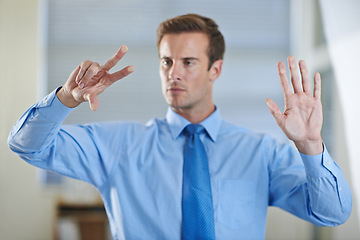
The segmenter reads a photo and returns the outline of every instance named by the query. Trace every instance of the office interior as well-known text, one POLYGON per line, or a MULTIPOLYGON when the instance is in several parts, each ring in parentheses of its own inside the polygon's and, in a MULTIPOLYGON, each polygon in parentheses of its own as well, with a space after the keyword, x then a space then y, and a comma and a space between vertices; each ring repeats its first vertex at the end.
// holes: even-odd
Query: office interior
MULTIPOLYGON (((1 73, 0 104, 0 239, 46 240, 51 239, 111 239, 106 218, 100 197, 94 188, 85 183, 31 167, 10 151, 6 142, 11 127, 27 108, 65 82, 70 72, 82 61, 88 59, 104 63, 123 43, 129 47, 129 51, 118 68, 132 64, 136 66, 136 72, 107 90, 101 97, 99 110, 93 113, 85 102, 65 120, 66 124, 119 120, 144 122, 155 117, 161 118, 166 114, 167 107, 161 93, 158 72, 158 60, 155 31, 158 24, 167 18, 186 13, 197 13, 211 17, 218 23, 226 41, 226 50, 222 75, 215 83, 214 99, 224 118, 231 122, 256 131, 272 135, 280 141, 288 141, 276 124, 265 103, 265 98, 272 97, 281 107, 283 98, 276 67, 277 61, 285 61, 290 54, 307 62, 310 73, 320 72, 323 79, 322 98, 324 110, 323 138, 334 159, 342 168, 348 181, 352 184, 341 107, 322 24, 319 0, 198 0, 151 1, 141 0, 132 1, 68 0, 0 0, 0 65, 1 73)), ((335 227, 317 227, 276 208, 269 208, 266 235, 266 239, 330 240, 357 239, 360 234, 357 209, 354 203, 352 214, 345 224, 335 227)))

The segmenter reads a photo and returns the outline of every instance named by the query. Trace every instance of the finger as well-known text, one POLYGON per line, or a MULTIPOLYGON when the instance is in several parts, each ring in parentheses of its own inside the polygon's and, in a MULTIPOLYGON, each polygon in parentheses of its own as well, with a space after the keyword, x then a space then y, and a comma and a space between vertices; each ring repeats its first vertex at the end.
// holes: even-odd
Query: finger
POLYGON ((66 84, 72 88, 76 86, 77 85, 75 80, 80 70, 80 66, 78 66, 78 67, 74 69, 72 73, 70 75, 66 83, 66 84))
POLYGON ((85 73, 92 63, 92 62, 88 60, 83 62, 79 65, 80 69, 80 70, 77 75, 75 80, 77 84, 78 82, 79 84, 79 82, 83 77, 85 73))
POLYGON ((89 105, 92 111, 96 111, 98 109, 99 105, 99 101, 98 97, 95 93, 93 94, 88 94, 84 95, 84 99, 89 102, 89 105))
POLYGON ((295 58, 293 56, 289 56, 288 59, 288 64, 290 71, 291 81, 293 86, 294 92, 294 93, 301 92, 302 90, 298 73, 296 65, 295 58))
POLYGON ((310 81, 309 79, 308 70, 305 61, 301 60, 299 62, 299 66, 301 74, 302 82, 303 89, 305 93, 311 93, 310 81))
POLYGON ((104 70, 108 71, 118 63, 121 58, 125 55, 128 50, 128 47, 126 45, 122 45, 119 49, 115 54, 115 55, 108 60, 102 67, 104 70))
POLYGON ((286 100, 287 97, 292 94, 291 88, 288 80, 284 63, 280 61, 279 63, 278 61, 278 70, 280 81, 281 86, 283 91, 285 100, 286 100))
POLYGON ((84 75, 78 84, 80 88, 84 88, 88 83, 101 69, 100 70, 100 65, 98 63, 94 63, 94 61, 87 69, 84 75))
POLYGON ((277 123, 281 128, 283 124, 282 125, 283 119, 283 115, 276 103, 272 100, 268 98, 266 101, 268 107, 271 113, 275 119, 277 123))
POLYGON ((135 69, 134 66, 129 66, 127 67, 126 67, 121 70, 110 75, 110 78, 111 84, 127 76, 133 72, 134 72, 135 69))
POLYGON ((321 78, 319 73, 315 73, 314 78, 314 97, 317 99, 321 99, 321 78))

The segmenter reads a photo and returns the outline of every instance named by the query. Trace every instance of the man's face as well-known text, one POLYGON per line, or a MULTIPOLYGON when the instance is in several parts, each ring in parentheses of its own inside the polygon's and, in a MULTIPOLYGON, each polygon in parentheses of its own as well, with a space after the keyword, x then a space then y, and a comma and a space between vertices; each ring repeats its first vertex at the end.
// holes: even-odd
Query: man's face
POLYGON ((213 107, 212 96, 212 87, 214 79, 211 69, 208 71, 209 58, 207 52, 209 44, 209 40, 207 35, 203 33, 181 33, 177 34, 165 34, 162 39, 159 46, 160 64, 160 75, 162 83, 162 91, 168 105, 176 112, 184 110, 203 110, 208 111, 208 107, 213 107))

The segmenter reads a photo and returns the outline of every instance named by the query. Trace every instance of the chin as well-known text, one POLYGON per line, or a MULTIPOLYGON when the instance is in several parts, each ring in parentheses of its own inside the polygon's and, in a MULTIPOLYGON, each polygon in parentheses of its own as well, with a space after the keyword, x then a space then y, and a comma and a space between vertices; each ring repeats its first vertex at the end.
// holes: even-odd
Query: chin
POLYGON ((182 107, 180 105, 171 103, 169 104, 168 105, 172 108, 177 109, 181 109, 182 107))
POLYGON ((180 99, 176 98, 178 99, 171 98, 167 98, 166 101, 169 107, 170 106, 171 108, 178 109, 186 109, 191 108, 191 105, 190 104, 180 100, 180 99))
POLYGON ((166 101, 169 106, 173 108, 181 108, 181 106, 182 104, 177 101, 175 101, 175 100, 171 98, 172 99, 167 98, 166 101))
POLYGON ((167 102, 170 107, 176 109, 182 109, 183 107, 183 105, 176 102, 167 102))

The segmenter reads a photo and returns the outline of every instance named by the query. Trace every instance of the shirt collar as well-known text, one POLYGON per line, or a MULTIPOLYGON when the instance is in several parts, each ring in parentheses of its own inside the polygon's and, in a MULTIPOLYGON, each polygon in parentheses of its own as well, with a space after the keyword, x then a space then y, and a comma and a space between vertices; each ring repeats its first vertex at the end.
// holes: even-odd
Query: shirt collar
MULTIPOLYGON (((192 123, 187 120, 175 112, 169 107, 166 116, 167 123, 169 124, 170 129, 173 139, 176 139, 181 133, 186 126, 192 123)), ((215 142, 217 138, 221 122, 221 119, 220 114, 218 109, 216 108, 214 112, 207 118, 200 123, 206 130, 211 139, 215 142)))

